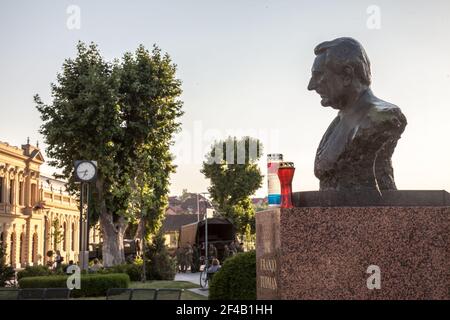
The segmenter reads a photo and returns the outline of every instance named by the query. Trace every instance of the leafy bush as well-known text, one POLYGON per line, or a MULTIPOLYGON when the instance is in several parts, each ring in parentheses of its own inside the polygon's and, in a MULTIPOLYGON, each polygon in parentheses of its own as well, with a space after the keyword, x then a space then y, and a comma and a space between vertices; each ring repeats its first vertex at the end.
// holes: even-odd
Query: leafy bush
POLYGON ((147 261, 146 266, 146 274, 148 280, 174 280, 176 273, 176 263, 175 259, 170 256, 166 251, 162 253, 158 253, 154 254, 151 260, 147 261))
POLYGON ((15 274, 15 273, 14 269, 6 264, 5 251, 5 247, 4 247, 2 242, 0 242, 0 287, 4 287, 7 281, 14 278, 15 274))
MULTIPOLYGON (((82 297, 105 296, 108 289, 113 288, 128 288, 130 280, 129 276, 126 274, 83 274, 81 277, 81 289, 74 289, 72 292, 72 297, 82 297)), ((33 277, 23 278, 19 280, 19 288, 67 288, 67 276, 55 275, 57 276, 51 276, 33 277)))
POLYGON ((51 270, 47 267, 45 266, 39 265, 37 266, 26 266, 26 268, 22 270, 17 273, 17 278, 19 279, 27 277, 47 276, 52 274, 51 270))
POLYGON ((256 255, 255 251, 249 251, 251 252, 241 253, 227 259, 220 270, 214 275, 211 281, 209 291, 209 299, 214 300, 256 300, 256 255))
POLYGON ((147 251, 146 258, 149 258, 146 262, 146 276, 148 280, 174 280, 176 273, 176 262, 175 258, 171 257, 165 245, 165 241, 162 233, 158 233, 154 238, 152 243, 149 247, 147 251))

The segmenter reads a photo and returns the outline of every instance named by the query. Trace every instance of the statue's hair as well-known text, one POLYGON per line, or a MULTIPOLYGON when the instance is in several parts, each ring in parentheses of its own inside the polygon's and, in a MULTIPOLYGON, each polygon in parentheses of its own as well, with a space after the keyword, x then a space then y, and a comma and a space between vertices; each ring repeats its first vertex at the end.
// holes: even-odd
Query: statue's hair
POLYGON ((360 43, 353 38, 343 37, 344 38, 339 38, 329 41, 323 42, 316 46, 314 52, 316 55, 325 54, 325 64, 337 73, 345 73, 344 67, 351 67, 353 70, 355 75, 358 77, 362 84, 369 85, 371 84, 371 80, 370 61, 364 49, 360 43))

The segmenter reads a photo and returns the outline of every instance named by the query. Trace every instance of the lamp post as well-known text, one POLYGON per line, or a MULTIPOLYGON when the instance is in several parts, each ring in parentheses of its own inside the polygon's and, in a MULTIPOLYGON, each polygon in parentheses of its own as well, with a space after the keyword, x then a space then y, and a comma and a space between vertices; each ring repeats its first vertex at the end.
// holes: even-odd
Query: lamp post
MULTIPOLYGON (((209 262, 208 255, 208 221, 207 210, 205 213, 205 268, 208 268, 208 260, 209 262)), ((199 216, 199 202, 198 198, 199 194, 197 192, 197 200, 198 214, 198 218, 199 216)), ((209 194, 208 192, 202 192, 201 195, 204 195, 209 194)), ((204 199, 209 202, 206 198, 207 197, 203 196, 204 199)))
POLYGON ((199 205, 199 193, 197 193, 197 216, 198 220, 197 218, 197 224, 200 220, 200 216, 199 205))

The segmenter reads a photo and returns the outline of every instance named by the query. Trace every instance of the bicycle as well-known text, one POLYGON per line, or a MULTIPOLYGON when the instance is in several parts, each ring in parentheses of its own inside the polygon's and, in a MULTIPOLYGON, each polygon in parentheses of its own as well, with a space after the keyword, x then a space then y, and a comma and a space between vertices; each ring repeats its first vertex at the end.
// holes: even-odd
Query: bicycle
POLYGON ((203 270, 201 270, 200 275, 200 286, 205 289, 209 287, 209 283, 214 275, 216 273, 220 270, 220 266, 217 262, 215 265, 214 260, 219 261, 216 259, 212 259, 211 257, 212 263, 208 262, 204 265, 203 266, 203 270))
POLYGON ((200 286, 205 289, 206 288, 208 287, 208 283, 209 281, 207 272, 208 268, 208 262, 206 261, 204 256, 201 256, 200 259, 200 282, 200 286))

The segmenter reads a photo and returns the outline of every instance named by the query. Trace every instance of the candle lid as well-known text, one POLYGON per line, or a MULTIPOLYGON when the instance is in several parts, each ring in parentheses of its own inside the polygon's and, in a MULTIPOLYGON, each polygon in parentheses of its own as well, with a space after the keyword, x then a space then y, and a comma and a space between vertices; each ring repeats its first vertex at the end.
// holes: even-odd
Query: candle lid
POLYGON ((286 168, 293 168, 295 169, 294 163, 292 162, 281 162, 279 166, 279 169, 286 168))
POLYGON ((267 159, 270 161, 282 161, 283 159, 283 155, 278 153, 274 154, 269 154, 267 155, 267 159))

